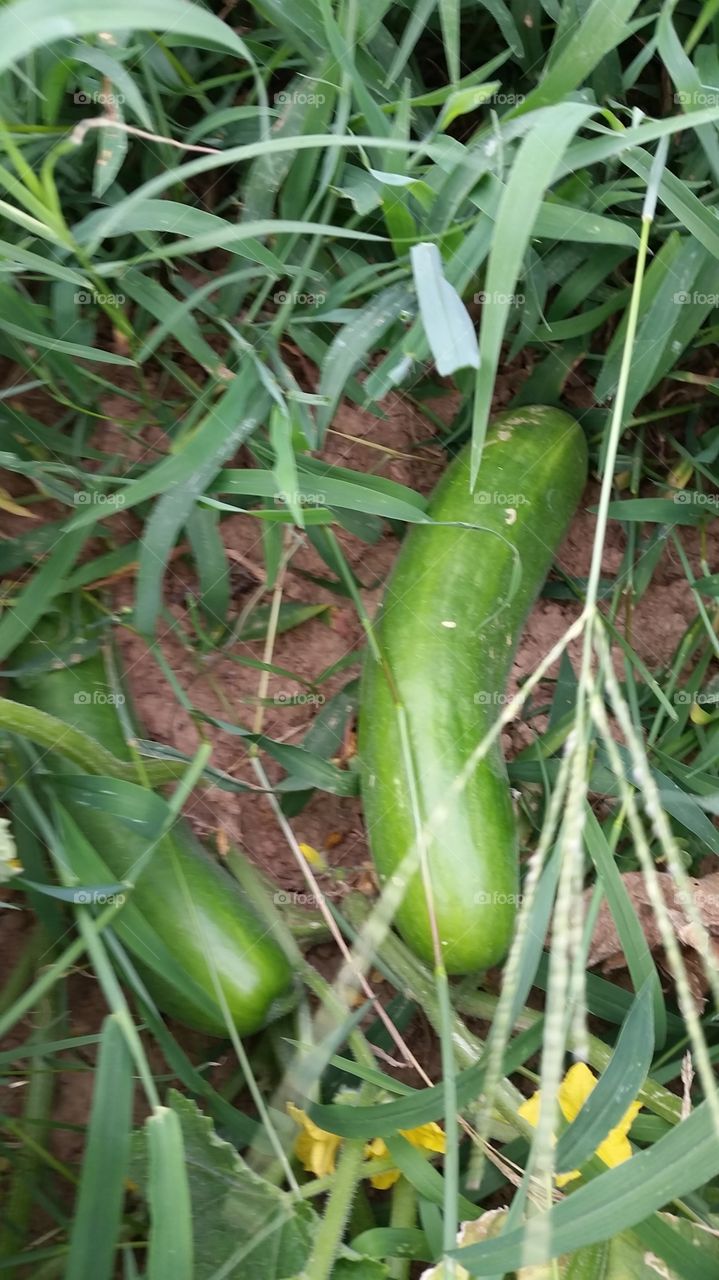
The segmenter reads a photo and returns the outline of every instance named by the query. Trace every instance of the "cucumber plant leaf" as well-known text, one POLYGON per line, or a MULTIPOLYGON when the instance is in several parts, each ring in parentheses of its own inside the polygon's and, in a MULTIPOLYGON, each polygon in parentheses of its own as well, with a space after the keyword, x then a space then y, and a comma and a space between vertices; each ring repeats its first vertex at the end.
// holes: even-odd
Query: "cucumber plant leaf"
MULTIPOLYGON (((254 1172, 231 1145, 218 1137, 211 1122, 190 1099, 171 1089, 166 1103, 179 1122, 183 1139, 194 1235, 194 1280, 207 1280, 222 1275, 227 1280, 239 1280, 250 1275, 253 1280, 280 1280, 303 1273, 320 1221, 310 1203, 295 1199, 254 1172)), ((383 1263, 343 1249, 333 1269, 333 1280, 384 1280, 388 1273, 383 1263)), ((134 1135, 130 1178, 147 1194, 149 1169, 147 1133, 144 1129, 134 1135)))

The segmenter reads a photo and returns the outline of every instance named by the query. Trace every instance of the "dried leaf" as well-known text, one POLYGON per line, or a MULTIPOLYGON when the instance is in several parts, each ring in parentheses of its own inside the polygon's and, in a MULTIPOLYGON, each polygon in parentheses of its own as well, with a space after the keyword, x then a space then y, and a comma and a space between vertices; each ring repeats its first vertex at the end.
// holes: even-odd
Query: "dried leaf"
POLYGON ((8 492, 4 488, 0 488, 0 509, 12 514, 28 519, 38 519, 37 515, 15 501, 8 492))
MULTIPOLYGON (((658 881, 672 926, 683 949, 689 984, 694 997, 703 1001, 708 988, 700 954, 700 939, 696 937, 696 929, 689 916, 684 892, 669 873, 658 873, 658 881)), ((599 966, 605 974, 627 966, 610 908, 604 899, 599 910, 588 957, 588 967, 599 966)), ((624 873, 622 878, 636 915, 650 948, 665 971, 669 971, 663 948, 658 922, 649 898, 646 882, 642 871, 624 873)), ((696 911, 709 935, 715 956, 719 961, 719 872, 700 879, 688 878, 689 890, 696 911)), ((589 900, 591 890, 585 894, 585 905, 589 900)))

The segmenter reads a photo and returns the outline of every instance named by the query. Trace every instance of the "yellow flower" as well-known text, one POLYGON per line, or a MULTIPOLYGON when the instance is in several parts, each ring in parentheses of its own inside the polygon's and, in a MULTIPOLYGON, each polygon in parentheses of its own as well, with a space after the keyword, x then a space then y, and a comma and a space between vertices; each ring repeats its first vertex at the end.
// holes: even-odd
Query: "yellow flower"
POLYGON ((697 702, 693 702, 690 711, 690 718, 693 724, 704 725, 710 723, 713 717, 710 711, 697 702))
MULTIPOLYGON (((370 1180, 373 1187, 383 1190, 392 1186, 401 1177, 398 1169, 389 1169, 382 1173, 374 1175, 370 1180)), ((374 1138, 364 1146, 364 1155, 366 1159, 377 1158, 386 1158, 389 1154, 388 1149, 383 1139, 379 1138, 374 1138)))
MULTIPOLYGON (((306 1171, 311 1172, 318 1178, 335 1172, 336 1155, 342 1140, 340 1136, 321 1129, 309 1117, 305 1111, 288 1102, 287 1110, 301 1130, 294 1144, 294 1150, 306 1171)), ((422 1151, 441 1153, 445 1152, 445 1133, 434 1121, 410 1130, 400 1130, 401 1135, 422 1151)), ((364 1148, 364 1158, 385 1158, 390 1154, 383 1138, 373 1138, 364 1148)), ((389 1188, 400 1178, 400 1170, 390 1169, 371 1178, 372 1185, 379 1189, 389 1188)))
MULTIPOLYGON (((570 1124, 575 1119, 597 1082, 589 1068, 583 1063, 576 1063, 568 1071, 559 1088, 558 1097, 561 1113, 570 1124)), ((632 1149, 628 1137, 629 1130, 642 1105, 639 1101, 631 1104, 622 1119, 599 1145, 595 1152, 608 1167, 615 1167, 631 1157, 632 1149)), ((537 1092, 520 1106, 517 1113, 535 1128, 539 1124, 541 1093, 537 1092)), ((556 1177, 557 1186, 561 1187, 579 1176, 579 1171, 575 1170, 556 1177)))
MULTIPOLYGON (((445 1132, 434 1121, 409 1130, 399 1130, 400 1134, 418 1149, 433 1153, 444 1153, 446 1146, 445 1132)), ((400 1176, 400 1170, 392 1168, 374 1176, 370 1179, 372 1186, 378 1189, 387 1189, 396 1183, 400 1176)), ((390 1154, 383 1139, 375 1138, 364 1147, 365 1158, 385 1158, 390 1154)))
POLYGON ((300 842, 298 846, 304 858, 311 866, 321 870, 326 870, 327 866, 326 860, 322 853, 307 843, 300 842))
POLYGON ((301 1161, 305 1170, 312 1173, 318 1178, 334 1172, 336 1154, 341 1141, 340 1136, 320 1129, 308 1116, 305 1111, 288 1102, 287 1111, 302 1130, 296 1139, 294 1149, 297 1156, 301 1161))

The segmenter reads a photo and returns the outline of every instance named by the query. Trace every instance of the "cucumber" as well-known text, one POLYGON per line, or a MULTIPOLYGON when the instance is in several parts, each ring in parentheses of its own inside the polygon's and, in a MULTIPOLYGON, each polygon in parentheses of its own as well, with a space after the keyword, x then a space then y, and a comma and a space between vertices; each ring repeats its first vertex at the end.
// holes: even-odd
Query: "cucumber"
MULTIPOLYGON (((289 963, 249 907, 239 886, 204 850, 183 818, 161 839, 112 927, 135 954, 146 986, 160 1008, 189 1027, 215 1035, 228 1035, 208 956, 212 958, 231 1018, 240 1035, 255 1031, 284 1006, 290 979, 289 963)), ((103 655, 98 652, 82 661, 18 678, 17 700, 56 716, 90 735, 119 758, 130 759, 122 724, 111 696, 103 655)), ((85 883, 103 883, 92 875, 106 868, 117 881, 135 881, 134 868, 147 849, 147 841, 111 814, 73 799, 72 790, 65 786, 59 793, 66 812, 92 848, 71 851, 72 832, 64 833, 69 862, 76 871, 82 861, 85 883)), ((25 644, 15 652, 16 666, 53 657, 52 631, 25 644)), ((53 752, 42 756, 42 767, 59 776, 76 775, 79 769, 53 752)))
MULTIPOLYGON (((417 843, 412 804, 412 783, 406 768, 397 702, 404 712, 419 818, 424 822, 441 806, 449 806, 438 831, 429 832, 426 855, 445 970, 454 975, 483 970, 503 960, 512 934, 518 891, 518 844, 506 768, 498 741, 480 762, 462 793, 450 791, 471 753, 499 715, 518 637, 580 498, 587 472, 586 442, 579 425, 565 413, 554 408, 524 407, 500 415, 489 429, 474 495, 470 491, 469 446, 451 462, 432 496, 428 512, 436 522, 463 522, 480 528, 415 525, 407 535, 388 582, 374 629, 384 662, 368 653, 362 676, 358 747, 364 815, 372 855, 381 883, 390 878, 417 843)), ((423 960, 433 963, 433 945, 425 892, 419 871, 413 871, 395 918, 404 940, 423 960)))

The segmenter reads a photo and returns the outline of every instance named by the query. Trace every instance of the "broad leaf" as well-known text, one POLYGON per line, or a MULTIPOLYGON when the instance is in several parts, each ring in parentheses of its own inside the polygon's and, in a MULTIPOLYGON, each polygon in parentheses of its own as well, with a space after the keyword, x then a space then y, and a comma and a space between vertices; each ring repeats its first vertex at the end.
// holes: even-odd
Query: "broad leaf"
MULTIPOLYGON (((193 1101, 171 1090, 167 1101, 181 1128, 191 1207, 194 1243, 193 1280, 208 1280, 219 1275, 228 1280, 287 1280, 303 1272, 319 1225, 319 1218, 309 1203, 297 1200, 254 1173, 232 1146, 218 1137, 209 1118, 202 1114, 193 1101)), ((388 1274, 383 1263, 344 1250, 333 1271, 333 1280, 382 1280, 388 1274)), ((148 1187, 148 1142, 144 1129, 134 1137, 132 1177, 146 1195, 148 1187)))

